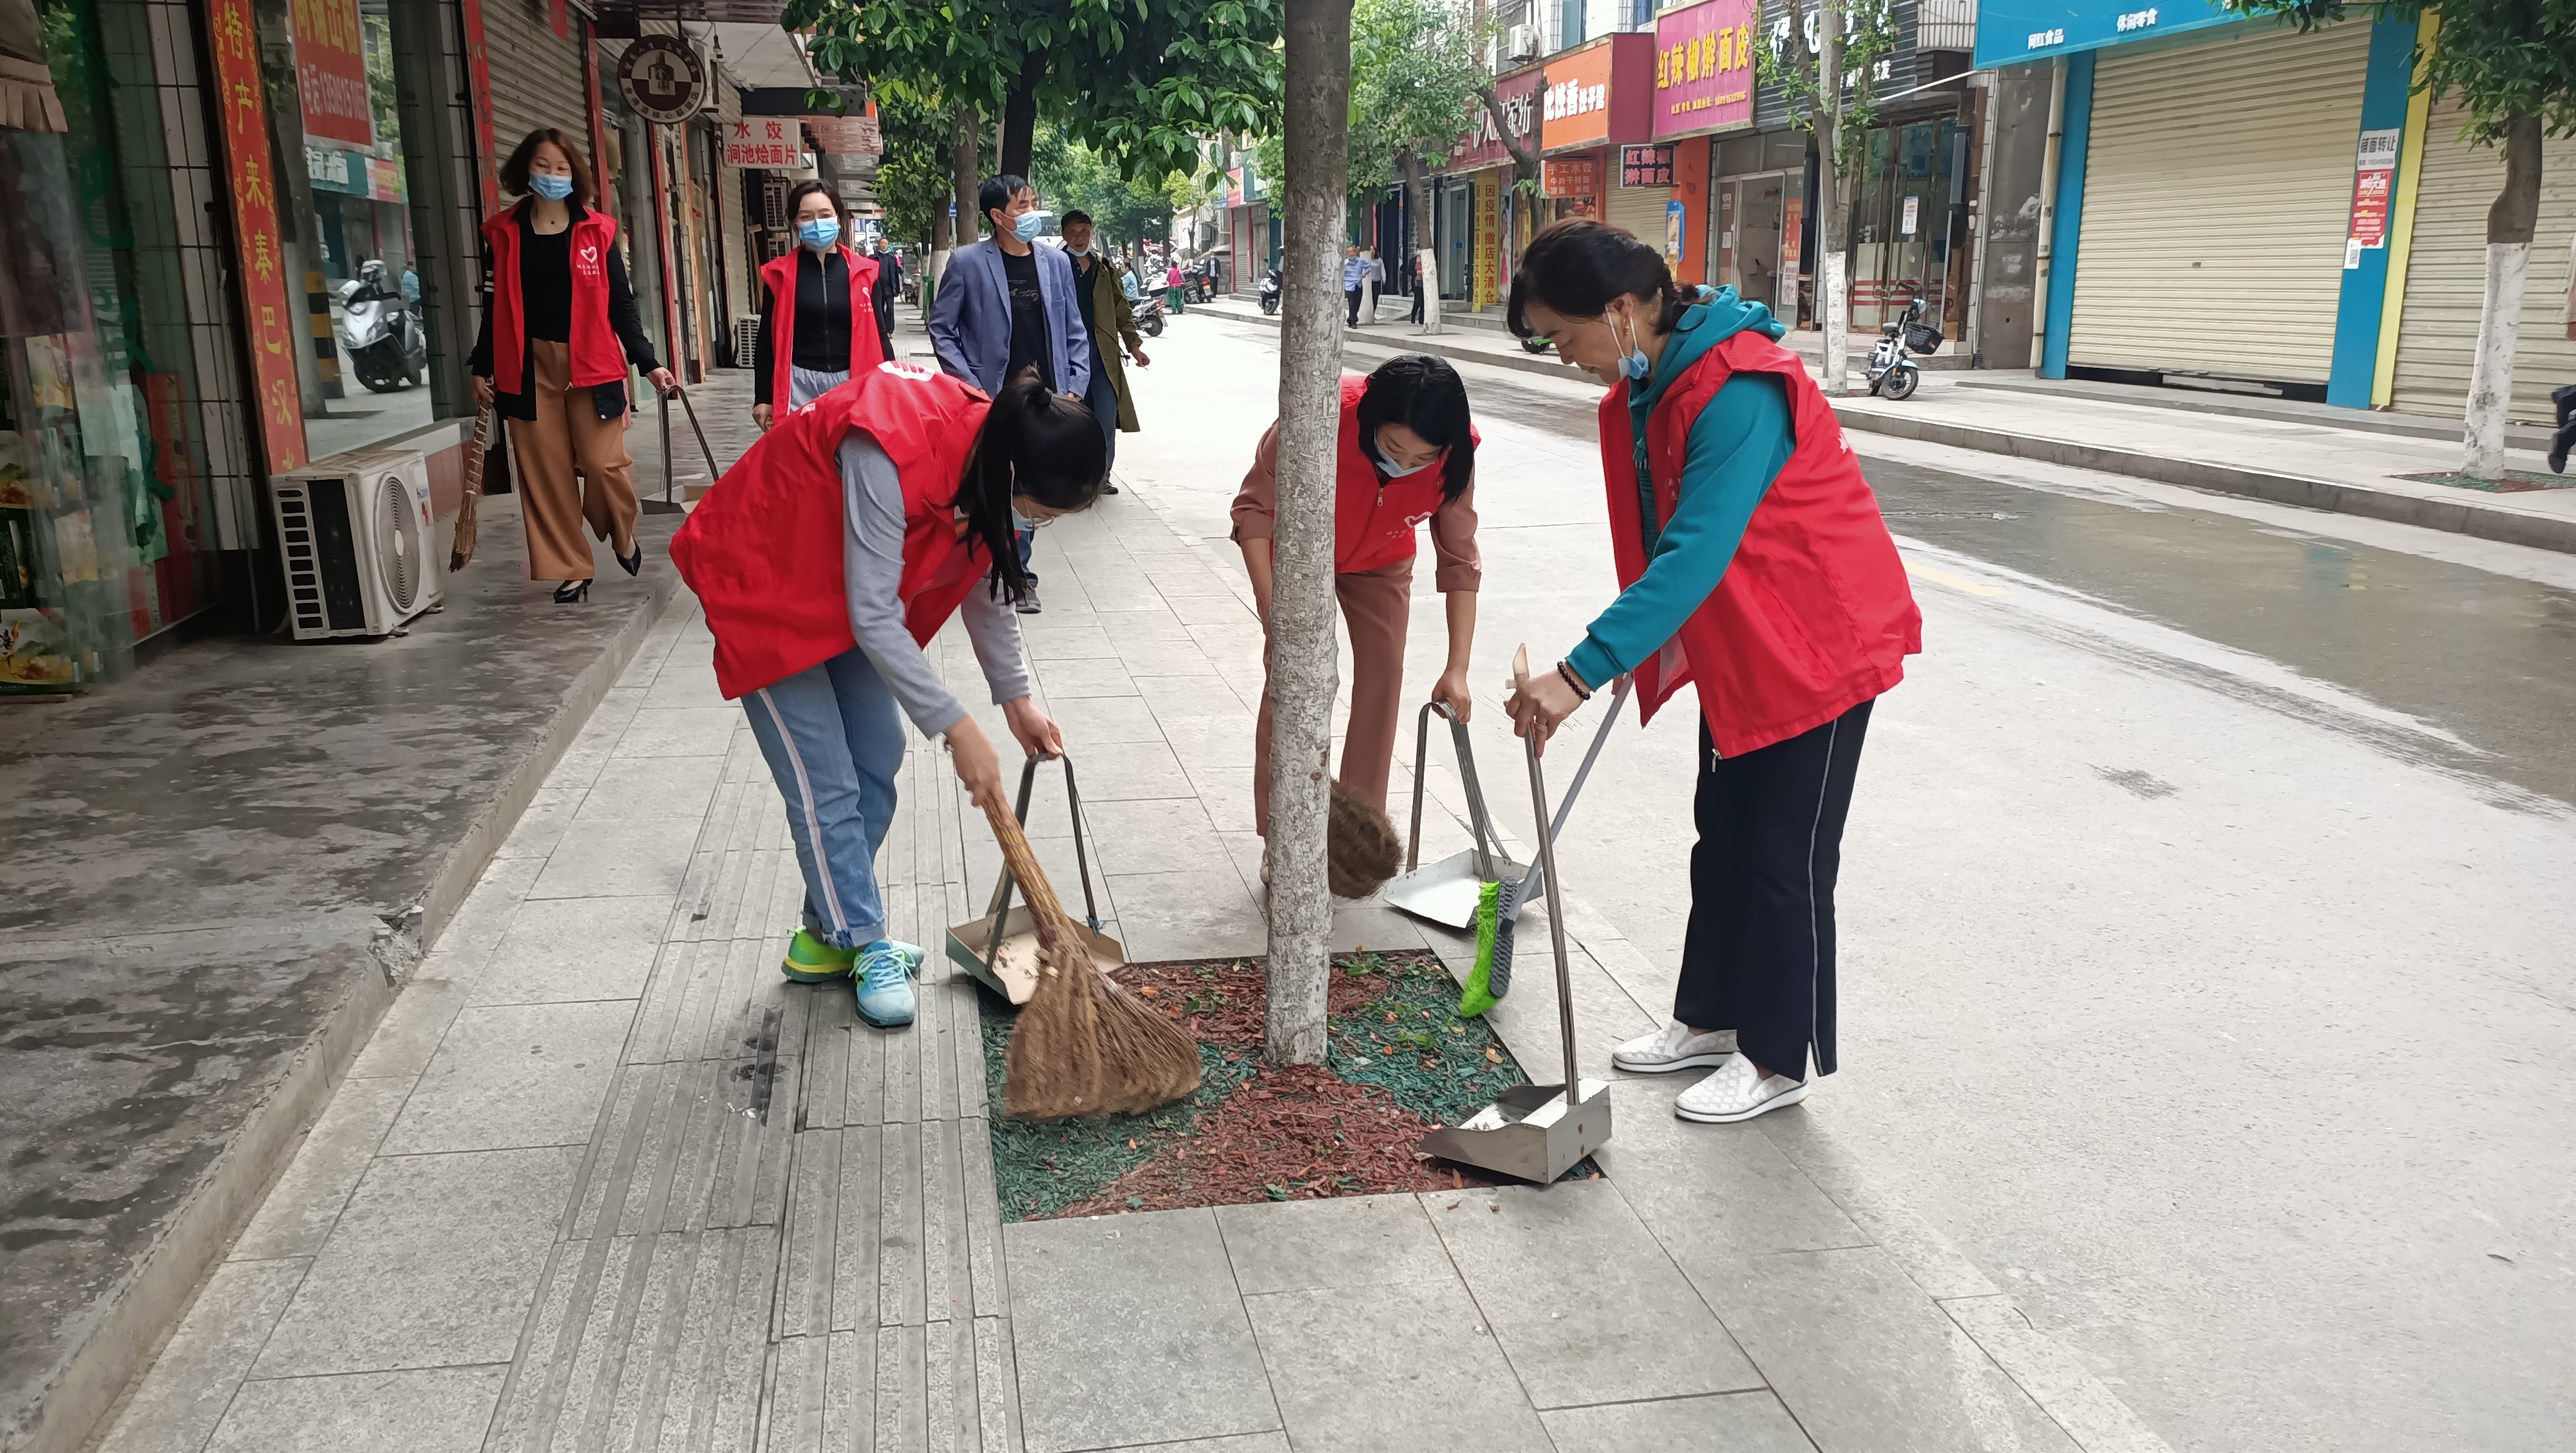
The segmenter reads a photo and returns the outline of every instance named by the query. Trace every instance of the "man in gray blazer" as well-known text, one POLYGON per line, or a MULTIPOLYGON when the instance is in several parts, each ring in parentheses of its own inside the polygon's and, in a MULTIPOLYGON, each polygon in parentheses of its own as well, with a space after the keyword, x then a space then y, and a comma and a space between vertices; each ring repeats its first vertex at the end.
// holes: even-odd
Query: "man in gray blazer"
POLYGON ((955 250, 934 301, 927 329, 942 369, 993 394, 1022 366, 1035 366, 1047 388, 1078 401, 1089 388, 1090 341, 1078 310, 1073 272, 1061 249, 1033 246, 1046 214, 1037 210, 1034 189, 1018 175, 985 178, 977 197, 991 235, 955 250))

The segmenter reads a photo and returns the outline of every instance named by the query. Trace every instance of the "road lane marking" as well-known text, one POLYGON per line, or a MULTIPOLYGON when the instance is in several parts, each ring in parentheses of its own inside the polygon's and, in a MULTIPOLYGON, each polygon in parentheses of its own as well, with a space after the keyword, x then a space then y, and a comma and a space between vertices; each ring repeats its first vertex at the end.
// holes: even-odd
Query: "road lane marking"
POLYGON ((1987 584, 1909 561, 1905 561, 1905 569, 1910 575, 1975 596, 1988 598, 2004 596, 2009 593, 2005 588, 1987 584))

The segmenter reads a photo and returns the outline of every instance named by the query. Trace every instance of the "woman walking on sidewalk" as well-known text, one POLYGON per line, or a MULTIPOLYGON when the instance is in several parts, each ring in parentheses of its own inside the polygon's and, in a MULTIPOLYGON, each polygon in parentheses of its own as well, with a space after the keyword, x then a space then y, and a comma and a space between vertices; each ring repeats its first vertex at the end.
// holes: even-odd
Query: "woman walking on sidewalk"
POLYGON ((883 363, 774 424, 712 489, 672 541, 673 561, 706 610, 722 695, 740 700, 782 795, 806 890, 802 922, 781 965, 788 978, 812 984, 854 974, 858 1013, 879 1028, 911 1023, 922 948, 892 940, 873 862, 892 822, 905 741, 897 706, 925 736, 943 737, 958 776, 979 805, 1005 806, 1000 760, 980 726, 943 684, 922 649, 952 614, 960 613, 988 686, 1020 748, 1034 757, 1061 754, 1061 732, 1033 703, 1013 603, 1026 581, 1011 539, 1014 513, 1039 525, 1094 503, 1105 471, 1100 428, 1085 406, 1052 393, 1025 370, 990 401, 975 386, 915 364, 883 363))
POLYGON ((761 267, 760 339, 754 351, 753 414, 758 428, 767 431, 777 413, 795 410, 848 381, 857 372, 889 359, 879 332, 875 299, 880 261, 860 255, 841 240, 845 230, 839 198, 822 181, 807 181, 795 188, 788 200, 801 245, 761 267), (779 393, 786 394, 784 410, 773 407, 779 393))
POLYGON ((1507 305, 1514 334, 1547 336, 1562 357, 1612 386, 1598 413, 1613 546, 1622 591, 1554 670, 1538 672, 1507 701, 1518 731, 1542 741, 1599 688, 1633 671, 1644 720, 1686 683, 1696 685, 1702 720, 1690 910, 1672 1024, 1615 1050, 1616 1067, 1641 1074, 1718 1067, 1676 1099, 1676 1114, 1697 1121, 1738 1122, 1803 1099, 1811 1077, 1835 1070, 1834 914, 1839 847, 1872 702, 1902 678, 1902 657, 1920 650, 1920 621, 1897 551, 1833 413, 1766 309, 1727 290, 1680 294, 1655 248, 1591 219, 1566 219, 1541 230, 1520 262, 1507 305))
MULTIPOLYGON (((1435 585, 1446 601, 1449 655, 1430 695, 1466 721, 1472 708, 1467 682, 1481 572, 1473 491, 1476 433, 1463 383, 1449 363, 1418 353, 1389 360, 1367 376, 1344 374, 1336 460, 1334 532, 1335 592, 1353 650, 1352 708, 1336 779, 1356 797, 1383 811, 1401 713, 1402 681, 1417 527, 1428 520, 1437 562, 1435 585)), ((1270 615, 1277 498, 1277 427, 1264 433, 1232 508, 1232 537, 1241 549, 1265 629, 1270 615)), ((1256 724, 1254 787, 1256 828, 1266 834, 1271 708, 1266 686, 1256 724)))
POLYGON ((508 427, 520 473, 531 579, 562 581, 553 598, 559 605, 585 601, 596 569, 583 529, 608 542, 626 574, 638 574, 644 557, 634 532, 640 510, 623 435, 630 364, 666 395, 677 385, 642 330, 610 217, 590 210, 594 176, 581 152, 558 130, 543 127, 526 136, 499 171, 501 185, 524 200, 484 225, 492 272, 479 335, 468 363, 477 404, 496 404, 508 427))

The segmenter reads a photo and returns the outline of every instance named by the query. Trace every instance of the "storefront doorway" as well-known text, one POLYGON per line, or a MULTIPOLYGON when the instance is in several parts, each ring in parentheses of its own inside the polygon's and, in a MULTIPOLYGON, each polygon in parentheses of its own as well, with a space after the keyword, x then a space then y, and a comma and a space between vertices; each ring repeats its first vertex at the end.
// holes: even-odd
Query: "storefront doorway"
POLYGON ((1734 219, 1732 245, 1721 232, 1719 255, 1720 282, 1734 285, 1745 300, 1766 303, 1785 321, 1795 320, 1798 296, 1798 229, 1803 215, 1801 199, 1803 173, 1786 171, 1724 180, 1720 185, 1720 217, 1734 219))

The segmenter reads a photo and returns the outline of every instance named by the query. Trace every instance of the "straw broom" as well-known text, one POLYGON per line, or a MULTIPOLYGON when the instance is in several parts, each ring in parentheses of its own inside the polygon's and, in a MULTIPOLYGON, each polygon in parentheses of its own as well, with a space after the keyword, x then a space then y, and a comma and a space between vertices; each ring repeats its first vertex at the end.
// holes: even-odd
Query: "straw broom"
POLYGON ((1183 1031, 1098 971, 1033 855, 1017 820, 998 804, 986 804, 987 817, 1009 870, 1029 902, 1040 940, 1038 982, 1012 1033, 1006 1057, 1005 1113, 1014 1119, 1039 1120, 1146 1110, 1186 1096, 1200 1086, 1200 1065, 1196 1045, 1183 1031))
POLYGON ((478 534, 478 513, 493 422, 493 406, 485 405, 479 410, 475 432, 468 443, 464 461, 464 482, 448 568, 451 573, 462 570, 474 557, 478 534))

